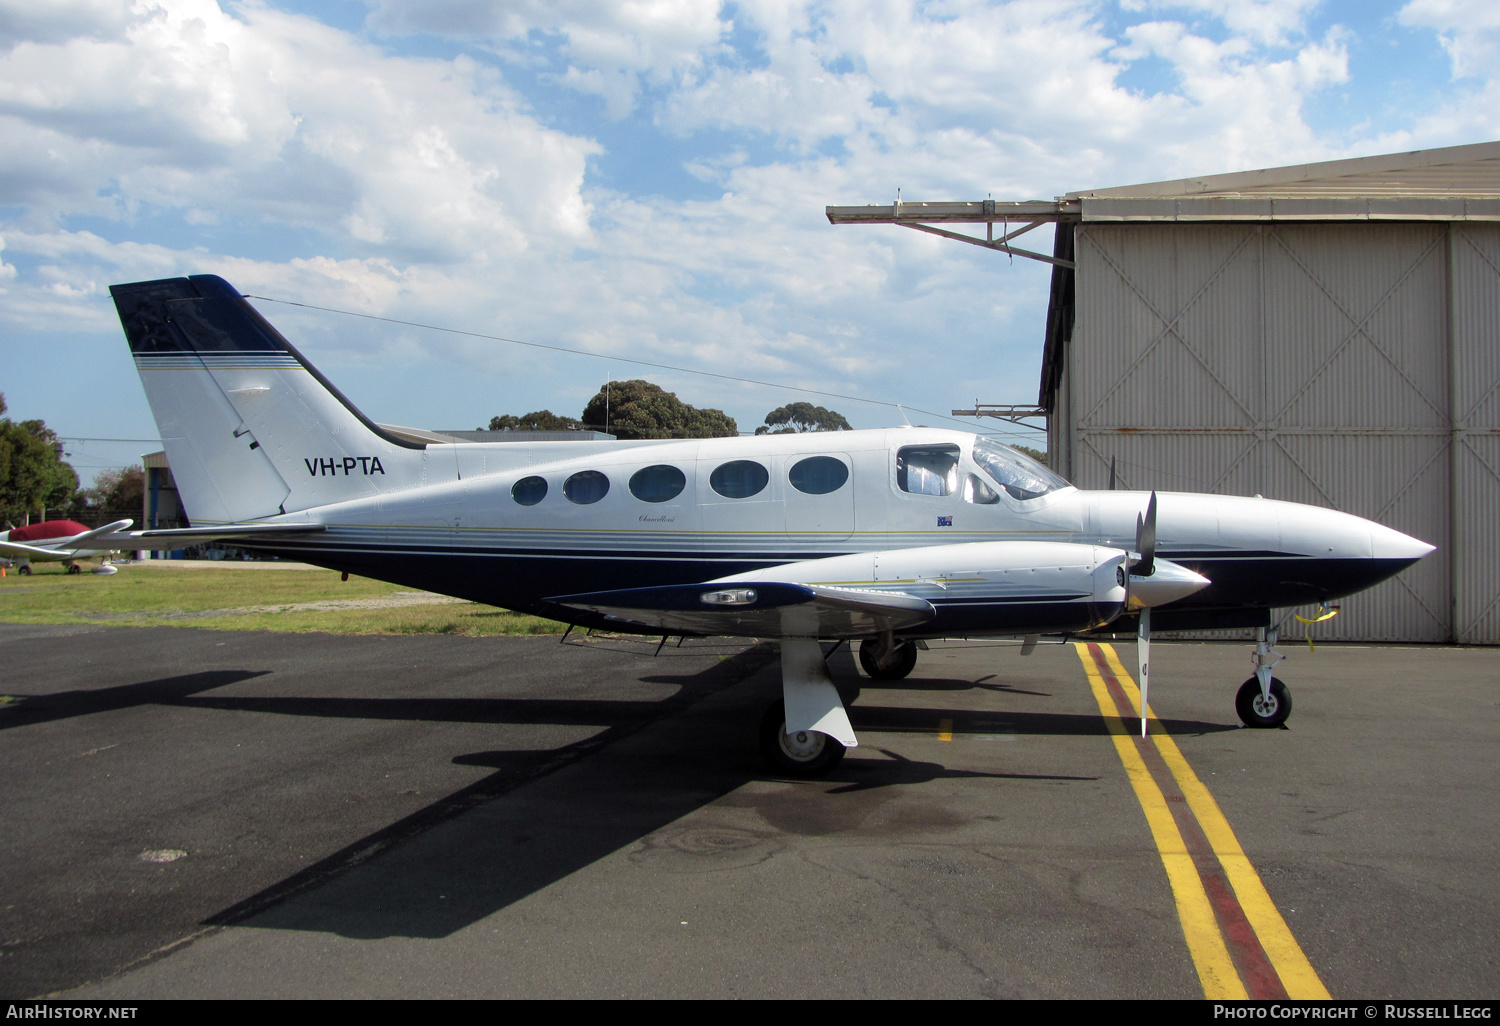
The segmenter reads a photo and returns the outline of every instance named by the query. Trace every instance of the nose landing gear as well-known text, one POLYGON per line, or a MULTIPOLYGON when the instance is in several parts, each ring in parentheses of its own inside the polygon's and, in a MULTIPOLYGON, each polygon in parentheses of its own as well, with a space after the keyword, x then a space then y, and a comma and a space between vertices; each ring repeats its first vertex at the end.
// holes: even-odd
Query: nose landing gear
POLYGON ((1249 727, 1266 729, 1283 726, 1292 709, 1292 699, 1288 688, 1281 680, 1272 676, 1272 669, 1286 657, 1274 650, 1278 637, 1277 628, 1258 628, 1256 649, 1252 657, 1256 674, 1243 683, 1236 696, 1236 710, 1244 724, 1249 727))

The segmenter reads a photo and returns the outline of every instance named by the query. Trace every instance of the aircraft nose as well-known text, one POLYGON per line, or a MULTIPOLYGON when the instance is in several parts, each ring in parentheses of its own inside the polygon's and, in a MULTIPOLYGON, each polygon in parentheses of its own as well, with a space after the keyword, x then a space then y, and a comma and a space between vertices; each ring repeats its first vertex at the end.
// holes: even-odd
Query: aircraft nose
POLYGON ((1384 560, 1398 560, 1410 563, 1420 559, 1435 551, 1436 547, 1420 540, 1373 522, 1368 522, 1372 557, 1384 560))

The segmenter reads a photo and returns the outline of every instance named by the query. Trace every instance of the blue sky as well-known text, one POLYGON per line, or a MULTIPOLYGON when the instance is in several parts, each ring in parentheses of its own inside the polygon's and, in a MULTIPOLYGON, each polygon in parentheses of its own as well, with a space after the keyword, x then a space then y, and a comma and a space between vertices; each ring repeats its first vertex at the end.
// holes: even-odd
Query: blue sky
MULTIPOLYGON (((108 299, 108 284, 206 271, 260 296, 757 379, 942 413, 973 402, 1034 402, 1048 281, 1045 267, 886 226, 829 226, 823 207, 911 199, 1048 198, 1071 190, 1500 138, 1500 6, 1486 0, 1375 3, 1260 0, 801 3, 796 0, 476 0, 283 2, 0 0, 0 384, 15 418, 39 417, 67 438, 151 439, 156 433, 108 299)), ((574 416, 606 378, 649 377, 696 405, 724 408, 749 432, 773 408, 807 395, 260 302, 261 310, 375 420, 425 428, 463 428, 543 407, 574 416)), ((133 442, 71 444, 83 478, 150 447, 133 442)), ((900 412, 871 402, 819 399, 863 428, 901 422, 900 412)))

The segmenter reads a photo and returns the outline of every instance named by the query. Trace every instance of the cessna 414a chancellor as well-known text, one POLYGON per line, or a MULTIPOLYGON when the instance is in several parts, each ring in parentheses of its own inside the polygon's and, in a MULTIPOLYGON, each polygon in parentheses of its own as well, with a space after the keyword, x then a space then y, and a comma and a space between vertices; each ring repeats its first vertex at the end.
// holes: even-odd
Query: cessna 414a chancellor
POLYGON ((1378 524, 1332 510, 1270 500, 1197 494, 1080 491, 1018 452, 967 432, 912 428, 666 441, 421 444, 398 438, 364 416, 223 279, 199 276, 112 286, 113 297, 193 528, 123 533, 95 543, 134 548, 220 538, 284 557, 584 626, 662 635, 732 635, 778 640, 784 693, 762 720, 761 748, 778 770, 808 776, 828 771, 857 740, 828 673, 820 640, 860 640, 860 664, 877 679, 909 674, 925 638, 1064 635, 1135 627, 1144 699, 1152 617, 1158 629, 1258 627, 1257 673, 1241 688, 1236 708, 1250 726, 1278 726, 1290 712, 1290 695, 1271 674, 1272 609, 1329 601, 1374 585, 1433 551, 1431 546, 1378 524))

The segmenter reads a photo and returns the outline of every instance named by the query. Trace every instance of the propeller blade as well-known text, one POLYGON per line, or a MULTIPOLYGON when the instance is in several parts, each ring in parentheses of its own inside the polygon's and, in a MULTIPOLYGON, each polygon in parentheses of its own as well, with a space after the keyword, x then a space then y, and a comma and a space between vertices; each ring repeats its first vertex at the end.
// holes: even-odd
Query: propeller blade
POLYGON ((1157 529, 1157 495, 1153 490, 1144 519, 1138 515, 1136 546, 1139 558, 1131 569, 1131 573, 1143 577, 1150 576, 1154 571, 1154 563, 1157 529))
POLYGON ((1141 735, 1144 739, 1147 734, 1147 720, 1149 677, 1149 657, 1151 608, 1147 607, 1141 610, 1138 621, 1137 648, 1137 663, 1141 708, 1141 735))

